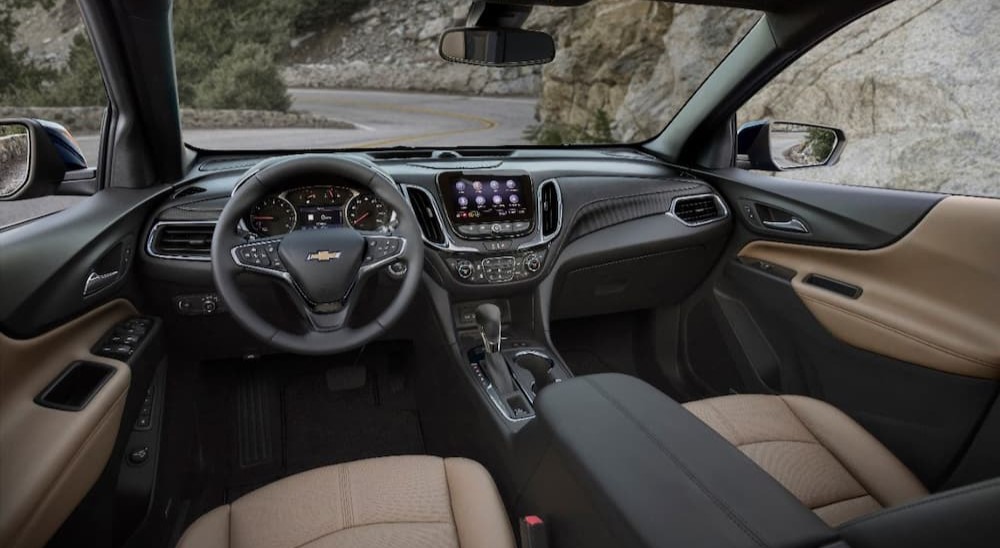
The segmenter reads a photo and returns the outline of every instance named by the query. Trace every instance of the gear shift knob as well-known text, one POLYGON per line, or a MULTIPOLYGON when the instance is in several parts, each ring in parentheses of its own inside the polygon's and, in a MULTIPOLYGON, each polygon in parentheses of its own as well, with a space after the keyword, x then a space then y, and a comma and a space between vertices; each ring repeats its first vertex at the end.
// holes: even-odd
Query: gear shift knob
POLYGON ((486 350, 491 353, 499 352, 501 343, 501 312, 499 307, 493 304, 486 303, 478 306, 475 311, 475 318, 483 338, 486 350))

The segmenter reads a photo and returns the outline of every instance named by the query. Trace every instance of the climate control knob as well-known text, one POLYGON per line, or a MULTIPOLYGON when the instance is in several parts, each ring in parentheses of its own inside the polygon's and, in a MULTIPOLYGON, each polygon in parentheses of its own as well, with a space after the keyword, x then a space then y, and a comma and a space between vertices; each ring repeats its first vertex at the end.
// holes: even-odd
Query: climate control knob
POLYGON ((472 263, 467 260, 461 260, 456 264, 455 268, 458 275, 461 279, 468 279, 472 276, 474 272, 474 268, 472 263))
POLYGON ((542 265, 541 261, 536 255, 532 254, 525 257, 524 262, 525 269, 530 273, 536 273, 541 269, 542 265))

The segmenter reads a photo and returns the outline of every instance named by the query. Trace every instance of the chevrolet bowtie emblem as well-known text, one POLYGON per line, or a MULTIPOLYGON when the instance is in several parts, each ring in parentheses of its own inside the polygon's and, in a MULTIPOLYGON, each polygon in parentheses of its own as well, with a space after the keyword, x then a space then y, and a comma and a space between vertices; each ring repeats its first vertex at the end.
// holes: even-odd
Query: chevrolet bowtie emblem
POLYGON ((311 261, 328 262, 335 259, 339 259, 341 255, 341 252, 333 252, 323 250, 325 251, 318 251, 313 253, 309 253, 306 260, 311 261))

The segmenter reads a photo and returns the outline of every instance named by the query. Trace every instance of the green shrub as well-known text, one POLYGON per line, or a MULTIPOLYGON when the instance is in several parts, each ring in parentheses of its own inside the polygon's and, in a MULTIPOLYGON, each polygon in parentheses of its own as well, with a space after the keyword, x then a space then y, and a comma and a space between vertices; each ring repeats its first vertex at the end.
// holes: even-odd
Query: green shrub
MULTIPOLYGON (((12 43, 19 23, 14 15, 14 11, 32 6, 39 0, 1 0, 0 5, 0 104, 9 105, 20 105, 37 103, 39 91, 54 72, 47 68, 32 62, 26 57, 26 52, 14 50, 12 43)), ((40 0, 41 5, 46 8, 50 8, 53 0, 40 0)))
POLYGON ((70 51, 67 64, 56 76, 44 92, 45 97, 44 101, 47 106, 99 106, 106 105, 108 101, 104 85, 94 51, 89 39, 86 34, 78 34, 74 38, 70 51))
POLYGON ((251 43, 240 43, 235 46, 231 52, 220 60, 215 68, 194 86, 194 106, 199 108, 248 109, 286 111, 290 106, 291 102, 276 62, 263 46, 251 43))

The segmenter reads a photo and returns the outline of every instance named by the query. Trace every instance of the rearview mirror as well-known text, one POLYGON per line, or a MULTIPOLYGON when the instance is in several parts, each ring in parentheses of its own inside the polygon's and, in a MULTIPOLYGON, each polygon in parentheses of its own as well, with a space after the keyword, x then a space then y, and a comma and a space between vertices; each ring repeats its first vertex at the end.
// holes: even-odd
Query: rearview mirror
POLYGON ((808 124, 785 122, 756 121, 747 123, 740 127, 737 137, 737 150, 746 168, 772 171, 832 165, 836 163, 844 146, 846 139, 843 131, 835 128, 808 124))
POLYGON ((547 33, 520 29, 502 28, 489 29, 474 27, 448 29, 440 36, 439 53, 443 59, 452 62, 497 67, 543 64, 551 62, 555 55, 555 46, 553 38, 547 33))

